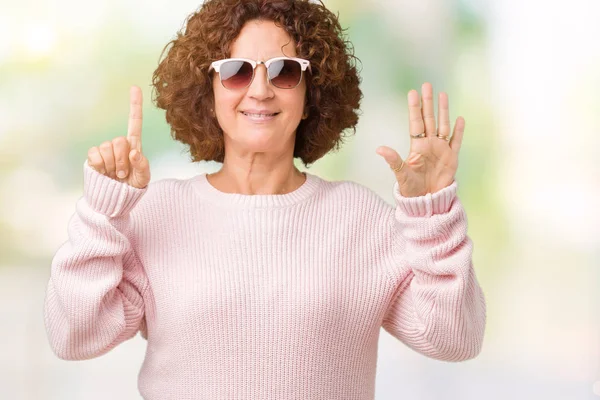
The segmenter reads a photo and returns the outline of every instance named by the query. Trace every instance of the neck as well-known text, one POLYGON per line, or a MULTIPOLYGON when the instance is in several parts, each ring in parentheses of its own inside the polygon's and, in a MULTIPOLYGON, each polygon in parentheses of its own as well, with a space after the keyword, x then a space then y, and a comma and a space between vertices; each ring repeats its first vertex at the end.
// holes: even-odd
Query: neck
POLYGON ((246 167, 236 164, 232 164, 225 162, 222 168, 216 173, 207 175, 208 181, 217 189, 222 192, 229 193, 235 193, 247 195, 265 195, 284 194, 289 193, 295 190, 303 184, 306 178, 303 173, 296 168, 292 163, 271 168, 246 167))

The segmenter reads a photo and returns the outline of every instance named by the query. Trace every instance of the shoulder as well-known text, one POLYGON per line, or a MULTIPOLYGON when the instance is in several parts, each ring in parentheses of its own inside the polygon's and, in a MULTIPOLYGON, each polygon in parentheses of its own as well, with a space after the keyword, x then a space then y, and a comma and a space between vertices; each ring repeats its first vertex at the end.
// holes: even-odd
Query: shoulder
POLYGON ((186 178, 176 178, 170 177, 166 178, 156 179, 150 182, 148 186, 148 192, 160 193, 168 190, 172 190, 181 191, 188 190, 192 185, 194 181, 198 179, 198 175, 186 178))
POLYGON ((314 204, 315 212, 319 214, 319 220, 334 227, 345 227, 339 231, 346 236, 350 231, 357 238, 387 237, 392 232, 395 208, 376 192, 364 184, 349 180, 335 180, 331 181, 323 179, 318 197, 314 204))
POLYGON ((364 184, 350 180, 330 180, 317 176, 317 178, 321 180, 323 191, 330 194, 340 194, 342 193, 350 195, 354 197, 365 197, 371 199, 384 201, 382 197, 377 194, 374 190, 364 184))
POLYGON ((318 177, 321 181, 322 192, 321 195, 323 199, 330 199, 339 204, 341 203, 351 207, 356 207, 362 209, 367 209, 378 210, 387 212, 393 207, 388 202, 372 189, 364 184, 350 180, 329 180, 318 177))
POLYGON ((194 176, 189 178, 165 178, 153 179, 145 189, 145 193, 134 210, 140 212, 151 212, 157 216, 161 215, 165 216, 181 207, 186 207, 186 203, 192 202, 193 190, 193 183, 199 176, 194 176))
POLYGON ((173 191, 173 193, 182 192, 188 191, 193 189, 195 182, 202 176, 199 174, 193 176, 182 178, 166 177, 157 179, 150 183, 148 188, 158 193, 168 191, 173 191))

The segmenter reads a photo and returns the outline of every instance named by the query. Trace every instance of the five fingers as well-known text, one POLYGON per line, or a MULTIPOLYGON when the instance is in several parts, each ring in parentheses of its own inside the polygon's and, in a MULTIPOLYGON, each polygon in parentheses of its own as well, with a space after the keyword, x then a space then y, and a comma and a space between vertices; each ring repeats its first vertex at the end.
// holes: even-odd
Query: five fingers
MULTIPOLYGON (((443 137, 452 137, 448 143, 450 147, 457 155, 461 147, 465 124, 464 118, 458 117, 451 136, 450 127, 449 106, 448 95, 444 92, 440 92, 438 96, 438 120, 436 125, 434 109, 433 90, 431 83, 425 82, 422 86, 422 96, 420 97, 418 91, 413 89, 409 91, 407 96, 409 113, 409 133, 411 136, 411 140, 422 140, 422 138, 413 137, 424 133, 426 137, 436 137, 438 134, 443 137)), ((386 146, 381 146, 377 148, 376 152, 385 158, 392 169, 398 174, 404 166, 405 161, 410 165, 417 165, 420 161, 421 157, 420 153, 412 152, 406 160, 404 161, 396 151, 386 146)))

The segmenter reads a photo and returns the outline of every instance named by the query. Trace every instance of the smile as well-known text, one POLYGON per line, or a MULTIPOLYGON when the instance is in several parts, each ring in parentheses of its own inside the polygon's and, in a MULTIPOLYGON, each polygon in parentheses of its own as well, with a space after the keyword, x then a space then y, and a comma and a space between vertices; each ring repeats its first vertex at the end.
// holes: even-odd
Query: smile
POLYGON ((248 113, 241 111, 240 113, 244 115, 248 120, 255 122, 262 122, 269 121, 275 118, 279 113, 269 114, 254 114, 248 113))

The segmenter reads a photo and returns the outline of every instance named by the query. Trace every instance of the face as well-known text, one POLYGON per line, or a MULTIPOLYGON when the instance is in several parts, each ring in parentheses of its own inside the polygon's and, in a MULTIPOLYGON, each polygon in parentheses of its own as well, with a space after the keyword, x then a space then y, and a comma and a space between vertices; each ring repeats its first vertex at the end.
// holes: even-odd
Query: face
MULTIPOLYGON (((245 152, 280 152, 293 149, 296 129, 302 118, 305 104, 306 84, 304 75, 298 86, 292 89, 277 88, 268 82, 266 67, 261 64, 256 67, 253 81, 248 87, 238 90, 228 90, 222 86, 218 75, 214 71, 213 86, 215 101, 215 112, 219 123, 224 132, 226 148, 234 147, 245 152), (264 110, 278 114, 269 119, 259 119, 245 114, 245 110, 264 110)), ((247 22, 232 45, 230 58, 244 58, 261 61, 280 56, 297 57, 295 43, 282 28, 278 27, 271 21, 255 21, 247 22)))

